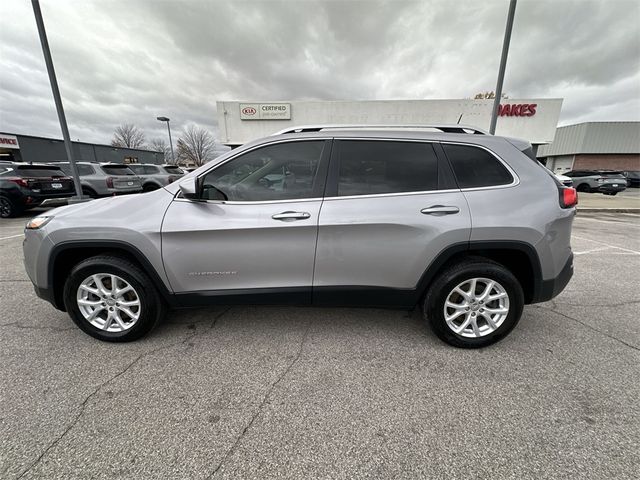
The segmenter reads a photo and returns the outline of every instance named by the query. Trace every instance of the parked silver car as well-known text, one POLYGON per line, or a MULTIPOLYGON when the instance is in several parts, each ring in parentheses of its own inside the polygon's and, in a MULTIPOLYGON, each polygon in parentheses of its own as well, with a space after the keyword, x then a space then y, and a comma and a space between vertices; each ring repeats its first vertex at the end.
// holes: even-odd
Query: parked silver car
POLYGON ((129 164, 128 167, 141 179, 143 191, 151 191, 168 185, 185 174, 185 173, 179 166, 173 165, 137 164, 129 164))
POLYGON ((481 347, 502 339, 515 327, 526 304, 549 300, 561 292, 574 273, 570 237, 577 199, 576 190, 564 186, 532 156, 529 142, 489 135, 472 128, 455 125, 408 129, 317 126, 293 129, 245 145, 227 153, 168 186, 145 195, 113 198, 59 208, 30 221, 25 232, 24 252, 26 269, 38 295, 67 313, 88 334, 106 341, 129 341, 143 336, 158 323, 167 306, 175 308, 211 304, 272 304, 370 306, 410 309, 419 304, 434 331, 442 340, 459 347, 481 347))
POLYGON ((627 188, 627 180, 623 173, 618 171, 594 170, 575 170, 563 174, 572 179, 574 185, 579 192, 599 192, 608 195, 616 195, 618 192, 623 191, 627 188))
MULTIPOLYGON (((83 194, 89 197, 94 198, 132 193, 138 193, 142 191, 142 184, 140 178, 125 164, 112 163, 104 164, 85 162, 76 162, 82 188, 83 194)), ((59 166, 67 175, 71 175, 71 165, 67 162, 54 163, 59 166)))

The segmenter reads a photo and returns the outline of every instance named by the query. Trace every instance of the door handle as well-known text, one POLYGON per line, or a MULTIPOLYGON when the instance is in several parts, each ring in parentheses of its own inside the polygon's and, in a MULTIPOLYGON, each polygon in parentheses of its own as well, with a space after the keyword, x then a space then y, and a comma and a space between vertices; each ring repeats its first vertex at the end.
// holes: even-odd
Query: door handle
POLYGON ((460 209, 455 206, 449 206, 435 205, 430 207, 421 209, 421 214, 436 215, 441 215, 454 214, 459 213, 460 209))
POLYGON ((289 221, 293 220, 306 219, 310 218, 310 213, 306 212, 299 212, 287 211, 281 213, 272 215, 272 219, 276 220, 289 221))

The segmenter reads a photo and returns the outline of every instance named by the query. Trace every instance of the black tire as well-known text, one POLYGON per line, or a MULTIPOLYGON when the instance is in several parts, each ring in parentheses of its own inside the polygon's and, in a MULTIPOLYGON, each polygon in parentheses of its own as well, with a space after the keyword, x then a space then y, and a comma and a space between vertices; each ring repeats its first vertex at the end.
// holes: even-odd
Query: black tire
POLYGON ((611 192, 610 195, 613 196, 617 195, 618 192, 611 192))
POLYGON ((102 255, 89 258, 75 265, 66 280, 63 293, 64 303, 67 311, 74 322, 86 333, 100 340, 112 342, 125 342, 137 340, 151 331, 161 321, 166 309, 164 302, 149 277, 140 267, 121 257, 109 255, 102 255), (141 306, 141 314, 136 323, 129 329, 122 332, 109 332, 100 329, 88 322, 80 311, 76 298, 79 286, 89 276, 98 273, 115 274, 130 284, 135 290, 139 298, 141 306))
POLYGON ((591 189, 589 185, 585 183, 578 185, 577 190, 579 192, 591 192, 591 189))
POLYGON ((19 215, 23 211, 23 207, 15 204, 16 203, 4 196, 0 196, 0 218, 11 218, 19 215))
POLYGON ((521 317, 524 304, 524 297, 521 285, 513 274, 501 264, 479 257, 473 257, 456 264, 450 267, 439 275, 431 285, 425 299, 423 310, 425 318, 434 332, 440 339, 453 346, 463 348, 478 348, 487 346, 504 338, 516 325, 521 317), (509 303, 509 311, 506 318, 500 326, 493 332, 481 337, 465 337, 454 332, 447 324, 445 320, 444 310, 446 299, 455 287, 461 283, 472 278, 484 278, 496 281, 502 286, 508 295, 509 303))
POLYGON ((143 187, 143 192, 148 192, 157 190, 162 187, 157 186, 159 185, 153 184, 145 184, 143 187))
POLYGON ((94 199, 98 198, 98 197, 97 193, 93 190, 89 188, 83 186, 82 191, 83 196, 86 196, 92 199, 94 199))

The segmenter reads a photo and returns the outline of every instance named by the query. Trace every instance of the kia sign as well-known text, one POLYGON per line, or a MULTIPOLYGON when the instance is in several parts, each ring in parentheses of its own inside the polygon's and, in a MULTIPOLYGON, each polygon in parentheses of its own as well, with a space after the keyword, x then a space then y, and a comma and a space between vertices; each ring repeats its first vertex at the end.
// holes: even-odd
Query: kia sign
POLYGON ((535 115, 536 113, 537 104, 508 104, 502 105, 502 103, 499 107, 498 115, 502 117, 503 116, 511 116, 530 117, 535 115))
POLYGON ((239 106, 241 120, 291 120, 291 103, 253 103, 249 104, 241 103, 239 106))
POLYGON ((19 149, 19 145, 18 142, 17 137, 13 135, 1 134, 0 135, 0 148, 4 148, 19 149))

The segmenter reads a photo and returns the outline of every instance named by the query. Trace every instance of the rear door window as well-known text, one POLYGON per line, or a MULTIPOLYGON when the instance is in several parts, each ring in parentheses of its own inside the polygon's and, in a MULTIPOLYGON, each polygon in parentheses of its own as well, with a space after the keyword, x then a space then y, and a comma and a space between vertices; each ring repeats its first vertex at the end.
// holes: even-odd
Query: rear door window
POLYGON ((102 165, 101 167, 104 172, 109 175, 135 175, 133 171, 127 166, 121 165, 102 165))
POLYGON ((446 144, 442 145, 451 164, 460 188, 473 188, 497 186, 510 184, 514 180, 512 175, 507 169, 496 157, 486 150, 478 147, 466 145, 446 144))
POLYGON ((438 190, 438 162, 432 144, 419 142, 352 140, 342 140, 337 142, 339 162, 338 189, 338 196, 366 195, 438 190))

